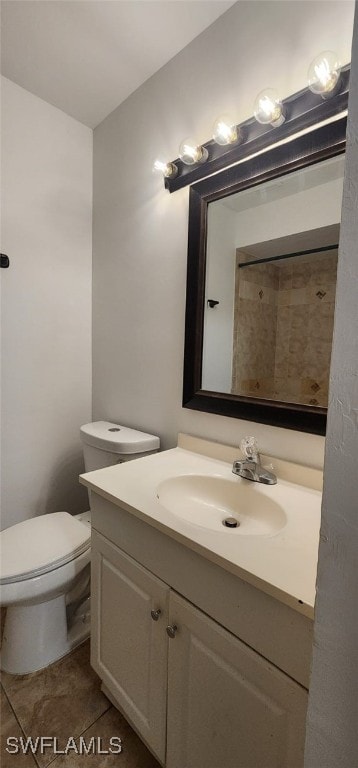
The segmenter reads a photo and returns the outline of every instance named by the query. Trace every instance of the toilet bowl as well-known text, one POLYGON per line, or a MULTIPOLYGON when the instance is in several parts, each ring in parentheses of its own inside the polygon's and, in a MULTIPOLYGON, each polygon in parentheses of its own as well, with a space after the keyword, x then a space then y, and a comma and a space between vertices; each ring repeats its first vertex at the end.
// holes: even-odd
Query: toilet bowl
POLYGON ((58 512, 24 521, 1 532, 0 603, 7 608, 1 652, 1 669, 12 674, 25 674, 39 670, 66 654, 89 635, 89 619, 85 620, 86 612, 77 612, 76 595, 81 596, 81 605, 86 601, 86 588, 89 596, 90 566, 90 528, 66 512, 58 512))
MULTIPOLYGON (((90 628, 90 551, 91 517, 90 511, 73 516, 64 511, 44 515, 26 520, 0 532, 0 604, 7 607, 0 658, 1 669, 12 674, 27 674, 43 668, 65 655, 89 636, 90 628)), ((99 421, 81 427, 86 472, 158 452, 160 438, 106 421, 99 421)))

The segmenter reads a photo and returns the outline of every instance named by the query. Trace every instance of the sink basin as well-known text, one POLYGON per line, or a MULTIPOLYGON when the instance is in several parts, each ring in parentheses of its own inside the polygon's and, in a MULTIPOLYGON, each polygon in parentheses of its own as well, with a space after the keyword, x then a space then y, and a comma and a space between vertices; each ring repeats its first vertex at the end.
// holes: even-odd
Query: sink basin
POLYGON ((274 535, 286 525, 286 515, 283 508, 262 491, 261 487, 257 488, 255 483, 240 482, 222 477, 216 476, 194 475, 184 475, 168 478, 160 483, 156 490, 157 497, 161 505, 169 511, 189 523, 229 535, 274 535), (224 521, 228 518, 233 518, 238 522, 238 527, 226 527, 224 521))

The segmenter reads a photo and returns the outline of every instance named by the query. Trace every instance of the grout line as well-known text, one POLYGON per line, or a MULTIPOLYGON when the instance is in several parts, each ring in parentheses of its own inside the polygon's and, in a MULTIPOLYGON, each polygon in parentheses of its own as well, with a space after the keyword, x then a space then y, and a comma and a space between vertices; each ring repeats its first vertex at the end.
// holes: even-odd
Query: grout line
MULTIPOLYGON (((5 696, 11 710, 23 736, 25 740, 26 738, 26 734, 22 726, 14 708, 11 702, 11 700, 7 693, 7 692, 2 683, 1 682, 1 687, 4 692, 5 696)), ((34 758, 35 765, 38 765, 35 754, 31 756, 34 758)))
MULTIPOLYGON (((100 720, 102 716, 108 712, 111 708, 114 708, 110 701, 109 706, 90 724, 80 733, 73 738, 77 739, 84 735, 94 724, 100 720)), ((56 755, 49 763, 45 763, 47 764, 38 768, 48 768, 48 766, 53 765, 58 758, 62 756, 60 755, 56 755)))
POLYGON ((20 729, 24 737, 26 738, 26 735, 22 727, 15 710, 13 706, 10 698, 5 688, 1 682, 1 687, 7 700, 11 710, 20 729))
MULTIPOLYGON (((13 706, 9 695, 6 690, 4 686, 1 681, 1 687, 9 704, 11 710, 20 729, 21 733, 26 740, 27 736, 25 732, 17 715, 14 706, 13 706)), ((35 765, 39 768, 47 768, 47 766, 41 766, 37 759, 36 754, 35 754, 31 752, 30 754, 32 755, 35 765)))
MULTIPOLYGON (((21 733, 25 739, 27 738, 26 733, 24 730, 18 717, 15 709, 13 705, 12 704, 10 697, 5 688, 2 682, 1 683, 1 687, 4 693, 9 705, 11 710, 20 729, 21 733)), ((35 754, 31 753, 35 764, 36 765, 40 768, 40 767, 35 754)))

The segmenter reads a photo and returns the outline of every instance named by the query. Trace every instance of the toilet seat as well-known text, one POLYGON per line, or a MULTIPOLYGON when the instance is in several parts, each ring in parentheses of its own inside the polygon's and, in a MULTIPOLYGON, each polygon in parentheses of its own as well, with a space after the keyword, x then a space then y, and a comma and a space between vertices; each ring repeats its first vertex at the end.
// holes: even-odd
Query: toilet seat
POLYGON ((90 547, 90 532, 89 528, 66 512, 58 512, 29 519, 10 527, 0 533, 1 556, 0 573, 0 584, 4 585, 33 578, 54 570, 76 558, 90 547))

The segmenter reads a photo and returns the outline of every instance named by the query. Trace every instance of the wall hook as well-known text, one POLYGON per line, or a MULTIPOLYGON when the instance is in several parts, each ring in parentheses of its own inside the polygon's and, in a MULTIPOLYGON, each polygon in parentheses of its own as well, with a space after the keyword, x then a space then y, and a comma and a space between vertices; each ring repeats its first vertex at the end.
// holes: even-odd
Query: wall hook
POLYGON ((0 264, 1 268, 8 268, 10 264, 9 257, 5 254, 1 253, 0 256, 0 264))
POLYGON ((219 302, 218 300, 208 299, 207 302, 208 307, 212 308, 216 308, 214 307, 219 304, 219 302))

